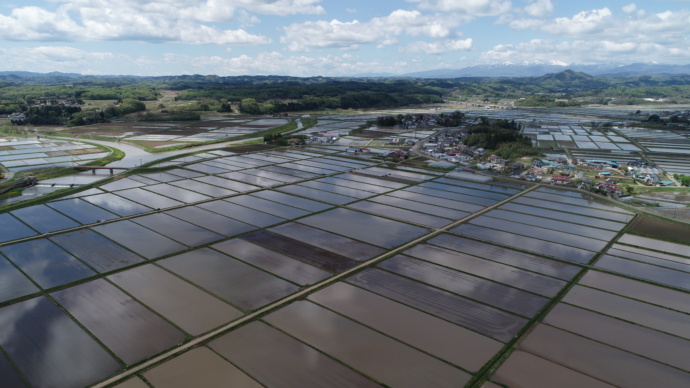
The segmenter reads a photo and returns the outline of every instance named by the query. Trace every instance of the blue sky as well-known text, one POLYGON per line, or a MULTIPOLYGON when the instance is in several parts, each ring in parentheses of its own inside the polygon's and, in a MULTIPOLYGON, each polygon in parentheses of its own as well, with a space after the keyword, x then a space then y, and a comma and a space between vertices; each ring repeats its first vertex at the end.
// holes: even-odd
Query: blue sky
POLYGON ((348 0, 95 0, 3 0, 0 4, 0 70, 55 71, 89 74, 166 75, 192 74, 243 75, 342 76, 375 73, 401 74, 418 71, 488 64, 529 62, 575 64, 654 62, 674 64, 690 64, 690 0, 598 1, 586 0, 348 0))

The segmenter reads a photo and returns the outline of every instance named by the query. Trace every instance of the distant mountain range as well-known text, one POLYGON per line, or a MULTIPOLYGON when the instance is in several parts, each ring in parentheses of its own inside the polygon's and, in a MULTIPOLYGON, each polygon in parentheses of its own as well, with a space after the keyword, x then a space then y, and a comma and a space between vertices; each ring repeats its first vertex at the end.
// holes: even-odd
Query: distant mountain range
POLYGON ((40 73, 24 71, 0 71, 0 76, 3 77, 26 78, 39 77, 81 77, 81 74, 73 73, 52 72, 48 73, 40 73))
MULTIPOLYGON (((615 64, 581 65, 553 61, 551 62, 535 62, 509 63, 471 66, 459 69, 441 69, 403 74, 381 73, 372 73, 362 74, 346 77, 325 77, 330 78, 414 78, 441 79, 468 78, 485 78, 504 77, 508 78, 521 77, 539 77, 549 74, 558 73, 568 70, 601 77, 636 77, 645 75, 654 76, 667 76, 690 75, 690 65, 673 65, 653 63, 615 64)), ((119 75, 87 76, 75 73, 64 73, 60 72, 40 73, 24 71, 0 71, 0 80, 10 81, 14 80, 19 81, 30 79, 52 79, 59 82, 64 82, 70 79, 86 78, 117 79, 153 79, 170 78, 165 76, 159 77, 146 77, 119 75)), ((199 77, 197 76, 181 76, 172 78, 187 77, 199 77)))
POLYGON ((460 69, 442 69, 404 74, 403 77, 422 78, 456 78, 479 77, 537 77, 566 70, 581 72, 596 76, 613 77, 631 77, 643 75, 685 75, 690 74, 690 65, 672 65, 652 63, 637 63, 624 65, 618 64, 579 65, 575 64, 570 65, 557 62, 545 63, 538 62, 516 64, 512 63, 473 66, 460 69))

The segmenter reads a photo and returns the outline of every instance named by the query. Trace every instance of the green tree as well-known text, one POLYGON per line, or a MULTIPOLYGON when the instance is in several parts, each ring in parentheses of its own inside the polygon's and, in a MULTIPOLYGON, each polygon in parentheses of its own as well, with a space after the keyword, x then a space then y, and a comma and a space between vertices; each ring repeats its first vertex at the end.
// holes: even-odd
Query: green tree
POLYGON ((240 105, 239 106, 240 112, 250 114, 261 114, 261 108, 260 106, 254 98, 245 98, 240 101, 240 105))
POLYGON ((260 105, 260 112, 263 114, 269 114, 267 115, 275 114, 276 112, 276 108, 274 104, 270 102, 267 102, 260 105))
POLYGON ((220 101, 220 105, 218 111, 219 112, 232 112, 232 109, 230 104, 226 98, 222 98, 220 101))
POLYGON ((140 112, 146 110, 146 105, 142 102, 138 100, 132 99, 125 99, 120 105, 121 115, 125 115, 131 113, 140 112))

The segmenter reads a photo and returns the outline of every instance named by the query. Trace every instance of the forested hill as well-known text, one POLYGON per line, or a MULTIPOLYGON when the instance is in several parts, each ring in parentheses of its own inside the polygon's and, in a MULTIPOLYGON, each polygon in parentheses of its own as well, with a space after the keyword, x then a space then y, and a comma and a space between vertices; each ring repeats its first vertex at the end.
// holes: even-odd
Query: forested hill
POLYGON ((293 88, 298 87, 304 92, 327 94, 329 89, 348 92, 355 91, 378 91, 395 92, 412 85, 417 86, 448 88, 473 85, 479 88, 492 88, 528 91, 555 92, 570 90, 586 91, 616 87, 626 87, 630 88, 647 87, 679 86, 690 84, 690 75, 651 76, 647 75, 631 77, 599 77, 580 72, 567 70, 536 77, 499 77, 443 78, 434 79, 409 78, 307 77, 272 76, 232 76, 224 77, 212 75, 189 75, 150 77, 122 76, 90 76, 68 73, 0 72, 0 86, 43 85, 41 86, 62 85, 114 87, 126 85, 147 84, 155 87, 176 90, 186 90, 221 89, 232 86, 266 88, 270 86, 277 88, 284 86, 293 88))
POLYGON ((523 106, 573 106, 595 103, 633 104, 644 103, 646 99, 662 98, 669 102, 690 103, 690 75, 618 77, 597 77, 584 73, 567 70, 537 77, 429 79, 415 78, 355 78, 264 76, 239 76, 225 77, 209 75, 189 75, 154 77, 114 76, 89 76, 61 73, 42 74, 23 72, 0 72, 0 115, 27 111, 28 107, 47 102, 66 100, 81 104, 86 100, 127 100, 150 101, 158 99, 164 90, 174 90, 179 100, 199 101, 201 107, 221 106, 220 111, 228 111, 231 104, 237 104, 245 113, 267 113, 328 109, 381 109, 442 102, 449 99, 495 101, 510 99, 523 106))

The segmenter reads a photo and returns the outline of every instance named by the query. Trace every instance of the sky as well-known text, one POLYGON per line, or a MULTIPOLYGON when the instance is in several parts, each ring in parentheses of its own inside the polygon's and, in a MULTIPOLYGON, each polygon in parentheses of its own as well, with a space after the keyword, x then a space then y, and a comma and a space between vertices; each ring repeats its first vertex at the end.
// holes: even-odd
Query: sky
POLYGON ((64 72, 99 75, 138 75, 147 76, 196 74, 225 76, 246 75, 341 76, 372 74, 399 74, 438 69, 458 69, 475 65, 508 63, 621 64, 648 62, 671 64, 690 64, 690 0, 647 0, 634 2, 605 0, 214 0, 1 0, 0 5, 0 71, 64 72))

